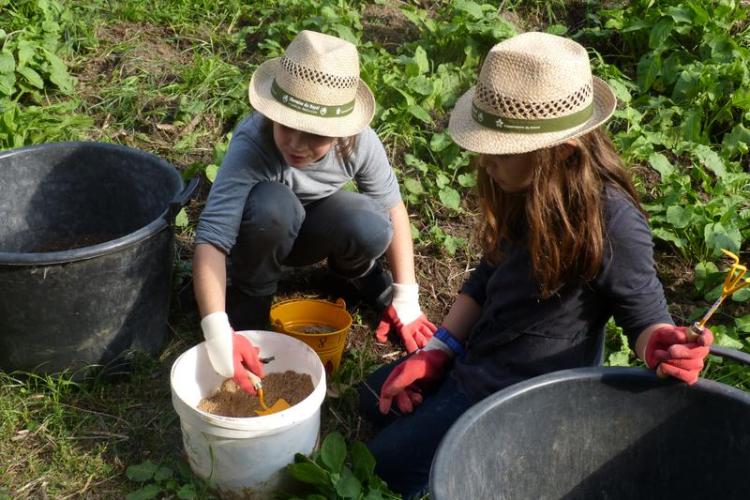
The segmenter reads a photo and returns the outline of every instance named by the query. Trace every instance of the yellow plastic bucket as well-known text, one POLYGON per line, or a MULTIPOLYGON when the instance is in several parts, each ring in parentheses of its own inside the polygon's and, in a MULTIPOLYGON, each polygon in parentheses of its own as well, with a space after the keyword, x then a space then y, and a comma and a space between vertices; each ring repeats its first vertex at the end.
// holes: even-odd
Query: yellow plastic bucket
POLYGON ((277 303, 272 306, 270 313, 271 325, 275 331, 291 336, 309 345, 319 356, 329 376, 338 369, 346 343, 348 333, 352 324, 352 318, 346 309, 346 305, 343 299, 339 298, 335 303, 324 300, 314 299, 293 299, 277 303))

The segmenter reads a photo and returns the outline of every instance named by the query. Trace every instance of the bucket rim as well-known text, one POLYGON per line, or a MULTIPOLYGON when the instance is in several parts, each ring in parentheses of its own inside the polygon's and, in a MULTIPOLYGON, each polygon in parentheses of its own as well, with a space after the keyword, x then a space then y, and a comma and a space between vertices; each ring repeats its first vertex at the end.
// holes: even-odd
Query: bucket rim
POLYGON ((294 303, 301 303, 310 302, 321 303, 343 309, 343 310, 349 314, 346 308, 346 304, 343 298, 339 298, 334 302, 329 300, 317 298, 313 299, 309 298, 294 298, 290 299, 287 299, 273 303, 271 306, 271 311, 276 308, 294 303))
MULTIPOLYGON (((35 265, 50 265, 67 263, 91 259, 123 250, 139 243, 155 235, 170 226, 167 220, 170 211, 169 202, 167 207, 156 218, 146 225, 136 230, 118 238, 97 244, 73 249, 50 252, 0 252, 0 265, 12 266, 35 265)), ((20 154, 43 150, 59 148, 74 148, 78 150, 90 148, 103 149, 118 152, 125 152, 149 158, 175 180, 176 189, 173 194, 173 198, 179 195, 185 187, 185 183, 176 167, 162 158, 152 153, 132 147, 95 141, 70 141, 66 142, 56 142, 33 145, 8 150, 0 152, 0 160, 20 154)))
MULTIPOLYGON (((317 360, 316 368, 319 372, 319 380, 309 395, 298 403, 283 411, 273 414, 250 417, 229 417, 212 414, 199 409, 185 401, 174 388, 175 374, 179 362, 184 357, 204 345, 205 341, 195 345, 178 356, 173 363, 170 372, 170 386, 175 410, 180 418, 190 418, 204 422, 223 429, 234 431, 273 434, 295 425, 308 418, 320 409, 326 394, 327 384, 325 368, 318 355, 313 349, 303 342, 290 336, 284 335, 285 341, 292 341, 313 355, 312 359, 317 360), (177 408, 175 404, 177 401, 190 411, 190 415, 183 415, 177 408), (292 418, 290 410, 297 409, 298 414, 292 418), (268 424, 275 424, 273 428, 268 424)), ((264 330, 235 331, 252 341, 253 334, 271 335, 278 336, 279 332, 264 330)))
MULTIPOLYGON (((678 386, 684 383, 676 379, 665 380, 658 378, 654 371, 645 368, 623 367, 582 367, 557 371, 535 377, 504 388, 473 405, 453 423, 439 445, 430 468, 429 481, 429 491, 436 498, 446 498, 436 480, 440 471, 452 469, 452 460, 447 451, 461 445, 464 431, 474 425, 488 410, 529 392, 545 387, 574 380, 592 380, 611 381, 636 380, 657 382, 666 385, 678 386)), ((750 394, 738 389, 716 381, 700 378, 697 383, 689 387, 693 390, 697 390, 706 393, 726 396, 750 407, 750 394)))

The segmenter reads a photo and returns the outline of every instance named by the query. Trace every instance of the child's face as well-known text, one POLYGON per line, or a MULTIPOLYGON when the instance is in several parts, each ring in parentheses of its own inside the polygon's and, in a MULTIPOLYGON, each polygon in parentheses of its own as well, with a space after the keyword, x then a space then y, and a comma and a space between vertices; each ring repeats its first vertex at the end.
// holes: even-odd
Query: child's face
POLYGON ((510 193, 524 191, 530 186, 533 172, 531 158, 531 153, 520 153, 522 154, 500 155, 479 154, 479 163, 480 167, 485 169, 489 177, 504 191, 510 193))
POLYGON ((287 127, 274 121, 273 126, 273 136, 275 144, 285 160, 291 166, 297 168, 302 168, 311 164, 319 160, 329 152, 336 138, 321 136, 301 131, 287 127))

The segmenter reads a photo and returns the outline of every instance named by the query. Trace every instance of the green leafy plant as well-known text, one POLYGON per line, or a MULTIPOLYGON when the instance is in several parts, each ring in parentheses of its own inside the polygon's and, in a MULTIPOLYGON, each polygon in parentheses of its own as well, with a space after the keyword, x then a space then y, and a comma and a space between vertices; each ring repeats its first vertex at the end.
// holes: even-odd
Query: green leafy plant
POLYGON ((183 499, 202 499, 217 498, 210 493, 207 484, 195 477, 184 462, 179 462, 176 466, 153 463, 150 459, 138 464, 129 466, 126 472, 127 478, 141 485, 138 489, 126 495, 127 500, 145 500, 165 497, 183 499))
MULTIPOLYGON (((375 473, 375 459, 363 443, 354 441, 348 449, 343 436, 336 431, 326 436, 319 451, 310 458, 301 454, 295 455, 295 462, 286 467, 290 474, 297 480, 309 486, 311 490, 305 498, 309 500, 329 499, 333 500, 344 499, 397 499, 401 497, 389 490, 387 486, 375 473)), ((294 495, 286 498, 299 498, 294 495)))

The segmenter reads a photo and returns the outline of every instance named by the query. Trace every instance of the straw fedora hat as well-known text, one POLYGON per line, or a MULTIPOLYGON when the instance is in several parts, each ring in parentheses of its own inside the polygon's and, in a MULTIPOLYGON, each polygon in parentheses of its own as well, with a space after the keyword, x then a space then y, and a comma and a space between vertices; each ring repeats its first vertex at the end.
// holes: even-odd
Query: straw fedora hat
POLYGON ((516 36, 495 45, 488 54, 482 66, 477 85, 469 89, 458 101, 450 117, 448 131, 454 141, 466 150, 486 154, 517 154, 553 146, 593 130, 610 118, 616 107, 616 99, 612 90, 604 81, 592 76, 588 54, 583 46, 566 38, 539 32, 528 32, 516 36))
POLYGON ((286 49, 284 56, 266 61, 260 65, 252 75, 248 90, 250 103, 255 109, 273 121, 298 130, 329 137, 345 137, 355 135, 361 131, 370 123, 375 111, 375 102, 373 94, 359 76, 359 58, 356 46, 339 38, 311 31, 305 30, 298 33, 286 49))

